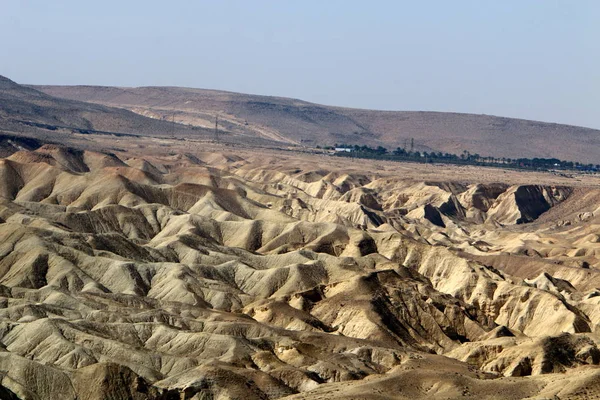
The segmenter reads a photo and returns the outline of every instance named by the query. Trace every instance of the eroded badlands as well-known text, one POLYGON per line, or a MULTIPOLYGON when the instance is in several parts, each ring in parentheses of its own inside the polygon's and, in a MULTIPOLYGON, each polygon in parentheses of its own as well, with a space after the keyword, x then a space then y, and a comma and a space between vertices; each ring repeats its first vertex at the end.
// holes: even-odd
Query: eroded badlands
POLYGON ((17 152, 0 161, 0 340, 1 398, 51 399, 189 399, 476 398, 594 398, 600 396, 600 356, 598 330, 600 317, 600 282, 599 187, 595 181, 573 184, 567 179, 523 173, 505 180, 500 172, 483 180, 449 173, 447 180, 427 179, 427 166, 421 175, 391 168, 360 168, 364 160, 340 166, 338 161, 271 154, 199 151, 188 154, 140 156, 124 153, 118 155, 46 145, 36 150, 17 152))

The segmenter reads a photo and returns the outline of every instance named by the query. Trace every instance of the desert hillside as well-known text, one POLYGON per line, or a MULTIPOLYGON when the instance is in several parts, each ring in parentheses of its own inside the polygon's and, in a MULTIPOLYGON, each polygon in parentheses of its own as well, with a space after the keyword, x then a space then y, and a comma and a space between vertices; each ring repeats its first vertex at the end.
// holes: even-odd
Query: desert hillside
POLYGON ((377 146, 381 145, 390 149, 410 146, 410 139, 414 138, 416 150, 460 154, 465 150, 485 156, 514 158, 527 157, 555 158, 596 164, 600 158, 600 131, 581 127, 485 115, 430 112, 361 110, 320 105, 294 99, 243 94, 211 90, 171 87, 145 87, 133 88, 82 86, 35 86, 35 88, 53 96, 125 108, 142 115, 212 129, 218 114, 224 135, 239 135, 313 147, 341 143, 377 146))
POLYGON ((1 398, 54 399, 309 399, 356 398, 437 399, 460 398, 489 399, 554 398, 585 399, 600 391, 599 308, 600 265, 598 240, 600 181, 597 177, 508 172, 489 168, 429 166, 380 162, 357 164, 351 160, 270 150, 258 151, 164 138, 148 146, 149 138, 105 136, 91 133, 87 138, 100 148, 87 150, 42 143, 7 154, 0 162, 0 350, 1 398), (99 149, 107 142, 123 149, 110 153, 99 149))
POLYGON ((84 134, 89 133, 139 134, 143 132, 147 135, 176 132, 180 130, 190 130, 189 128, 147 118, 125 110, 77 101, 56 98, 31 88, 20 85, 0 75, 0 128, 4 131, 40 134, 45 131, 50 135, 63 132, 84 134))
MULTIPOLYGON (((94 143, 94 139, 85 139, 92 135, 104 135, 108 137, 175 137, 181 140, 185 138, 193 139, 214 140, 214 129, 208 129, 144 116, 124 109, 74 100, 54 97, 29 87, 18 84, 0 75, 0 149, 6 146, 10 138, 19 137, 63 144, 75 142, 86 142, 94 143)), ((231 143, 243 143, 247 145, 271 145, 280 143, 266 138, 259 138, 246 135, 229 134, 221 141, 231 143)), ((30 150, 32 146, 24 146, 30 150)), ((14 151, 17 146, 12 146, 14 151)))

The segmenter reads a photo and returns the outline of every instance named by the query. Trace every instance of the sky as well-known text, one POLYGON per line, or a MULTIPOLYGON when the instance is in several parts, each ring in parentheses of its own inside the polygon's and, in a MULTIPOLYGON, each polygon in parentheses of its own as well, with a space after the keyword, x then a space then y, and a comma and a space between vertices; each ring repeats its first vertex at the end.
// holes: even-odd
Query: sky
POLYGON ((92 1, 70 0, 0 0, 0 74, 21 83, 42 84, 133 86, 183 86, 298 98, 323 104, 373 109, 445 111, 497 115, 600 128, 600 0, 453 0, 373 1, 333 0, 237 0, 170 0, 115 0, 92 1))

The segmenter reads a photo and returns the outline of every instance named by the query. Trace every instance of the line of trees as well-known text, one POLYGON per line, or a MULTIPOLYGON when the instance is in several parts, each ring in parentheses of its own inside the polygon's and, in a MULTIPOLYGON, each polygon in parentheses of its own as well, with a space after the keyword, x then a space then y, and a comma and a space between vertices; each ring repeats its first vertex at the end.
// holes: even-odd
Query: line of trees
POLYGON ((489 165, 513 168, 543 170, 557 169, 564 170, 600 171, 600 164, 583 164, 578 162, 566 161, 555 158, 511 158, 486 156, 482 156, 478 154, 472 154, 465 149, 460 155, 450 153, 419 151, 413 151, 400 147, 392 151, 382 146, 373 147, 362 145, 336 144, 333 146, 327 146, 323 149, 335 150, 336 148, 348 149, 351 151, 337 151, 335 154, 339 156, 402 161, 402 160, 429 163, 440 162, 457 164, 476 165, 489 165))

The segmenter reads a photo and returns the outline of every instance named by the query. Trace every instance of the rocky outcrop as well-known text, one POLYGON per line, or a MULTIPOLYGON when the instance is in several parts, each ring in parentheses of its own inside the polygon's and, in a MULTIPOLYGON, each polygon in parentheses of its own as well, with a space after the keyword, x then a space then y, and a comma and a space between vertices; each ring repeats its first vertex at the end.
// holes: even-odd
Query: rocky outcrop
POLYGON ((569 188, 559 187, 548 187, 530 185, 526 186, 514 186, 509 189, 498 197, 496 201, 488 210, 488 218, 491 218, 498 222, 505 224, 519 224, 533 221, 556 204, 567 198, 571 191, 569 188))
POLYGON ((600 361, 600 351, 594 341, 585 336, 575 335, 565 333, 557 336, 543 337, 533 341, 529 339, 510 337, 506 337, 480 342, 473 342, 464 344, 459 348, 452 351, 449 355, 470 364, 475 365, 483 371, 499 373, 505 376, 526 376, 564 372, 568 369, 584 365, 598 365, 600 361))

